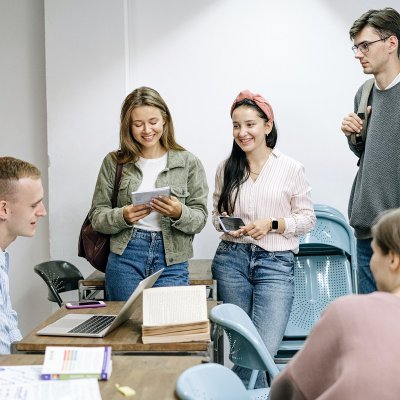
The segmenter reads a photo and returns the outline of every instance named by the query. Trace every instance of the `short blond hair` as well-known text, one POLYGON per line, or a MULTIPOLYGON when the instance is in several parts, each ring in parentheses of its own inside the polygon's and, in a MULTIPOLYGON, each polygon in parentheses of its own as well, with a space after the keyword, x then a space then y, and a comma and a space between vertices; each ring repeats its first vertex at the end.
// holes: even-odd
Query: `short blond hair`
POLYGON ((15 184, 19 179, 25 178, 40 179, 41 175, 40 171, 37 167, 30 163, 13 157, 6 156, 4 157, 0 157, 0 200, 4 198, 8 198, 14 194, 15 190, 15 184))

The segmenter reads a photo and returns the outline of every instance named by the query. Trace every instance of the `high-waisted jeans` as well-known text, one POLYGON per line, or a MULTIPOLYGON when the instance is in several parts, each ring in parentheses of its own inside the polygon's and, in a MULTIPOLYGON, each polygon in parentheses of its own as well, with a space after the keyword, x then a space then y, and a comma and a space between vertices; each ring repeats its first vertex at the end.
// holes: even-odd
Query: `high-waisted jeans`
MULTIPOLYGON (((254 244, 247 244, 225 241, 221 241, 217 249, 212 265, 213 278, 217 280, 218 296, 224 303, 232 303, 237 305, 247 312, 260 334, 272 356, 276 354, 282 340, 290 314, 294 295, 294 256, 291 251, 277 252, 269 252, 254 244)), ((235 366, 234 370, 247 386, 250 378, 251 370, 235 366)), ((259 373, 255 388, 267 386, 264 373, 259 373)))
POLYGON ((163 241, 161 232, 149 231, 134 229, 132 236, 124 252, 120 255, 110 252, 107 265, 105 279, 107 299, 111 301, 126 301, 138 285, 140 281, 163 268, 166 268, 152 287, 170 286, 183 286, 189 284, 188 261, 168 266, 166 265, 163 241))

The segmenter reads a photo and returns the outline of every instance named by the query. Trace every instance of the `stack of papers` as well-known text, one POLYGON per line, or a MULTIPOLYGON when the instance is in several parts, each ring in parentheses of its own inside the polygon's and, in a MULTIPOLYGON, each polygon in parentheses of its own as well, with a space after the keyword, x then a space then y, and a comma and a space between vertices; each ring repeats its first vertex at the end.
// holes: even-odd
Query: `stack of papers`
POLYGON ((134 205, 145 204, 150 205, 151 202, 153 198, 156 198, 160 196, 167 196, 167 197, 171 195, 171 192, 170 187, 160 187, 162 188, 157 188, 152 190, 146 191, 136 191, 131 193, 132 199, 132 204, 134 205))
POLYGON ((191 286, 185 286, 165 287, 145 289, 143 293, 143 315, 142 340, 144 344, 153 343, 187 342, 194 341, 210 341, 210 329, 207 311, 206 288, 204 285, 195 285, 191 286))
POLYGON ((83 379, 76 381, 67 380, 63 381, 42 381, 40 378, 42 367, 41 365, 25 365, 21 366, 0 366, 0 399, 15 400, 85 400, 89 399, 94 400, 101 400, 99 385, 97 379, 83 379))

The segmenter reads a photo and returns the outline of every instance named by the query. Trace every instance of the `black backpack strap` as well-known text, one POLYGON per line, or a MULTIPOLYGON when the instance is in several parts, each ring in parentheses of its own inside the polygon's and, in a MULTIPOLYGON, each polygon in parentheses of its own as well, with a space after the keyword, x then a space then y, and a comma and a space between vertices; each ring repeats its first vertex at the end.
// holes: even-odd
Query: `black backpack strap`
POLYGON ((119 185, 121 178, 122 174, 123 164, 121 164, 117 162, 116 166, 116 170, 114 184, 112 200, 112 208, 115 208, 117 204, 117 199, 118 195, 119 185))
POLYGON ((363 85, 361 97, 357 112, 357 114, 363 121, 363 125, 362 129, 360 133, 355 133, 351 134, 351 143, 356 146, 362 146, 365 142, 367 133, 368 119, 369 116, 367 110, 369 97, 375 81, 375 78, 370 78, 372 79, 367 80, 363 85))

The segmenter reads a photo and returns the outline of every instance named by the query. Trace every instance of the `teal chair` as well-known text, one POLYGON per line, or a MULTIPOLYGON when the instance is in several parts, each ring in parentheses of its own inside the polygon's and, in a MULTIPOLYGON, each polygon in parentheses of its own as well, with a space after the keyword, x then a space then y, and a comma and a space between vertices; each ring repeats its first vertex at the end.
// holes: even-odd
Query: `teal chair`
POLYGON ((295 289, 295 295, 289 320, 281 346, 275 359, 279 367, 289 361, 297 351, 301 349, 308 334, 319 319, 321 314, 330 303, 336 298, 350 294, 357 293, 357 273, 355 240, 352 230, 342 214, 333 207, 315 203, 314 208, 317 220, 313 230, 300 238, 300 247, 299 252, 295 257, 294 275, 295 289))
POLYGON ((243 400, 252 399, 242 382, 235 373, 228 368, 219 364, 211 363, 197 365, 186 370, 179 376, 176 385, 176 394, 180 400, 243 400))
POLYGON ((333 207, 325 204, 314 204, 314 208, 315 212, 325 212, 329 214, 335 215, 336 217, 340 218, 344 221, 346 221, 346 219, 345 217, 340 211, 333 207))
POLYGON ((236 305, 227 303, 216 306, 210 310, 210 318, 217 326, 222 328, 226 333, 229 340, 230 349, 229 358, 234 364, 252 370, 250 380, 247 388, 250 394, 252 399, 266 399, 269 392, 269 388, 254 389, 254 388, 259 371, 266 371, 271 379, 275 378, 279 371, 256 328, 250 318, 245 311, 236 305))

